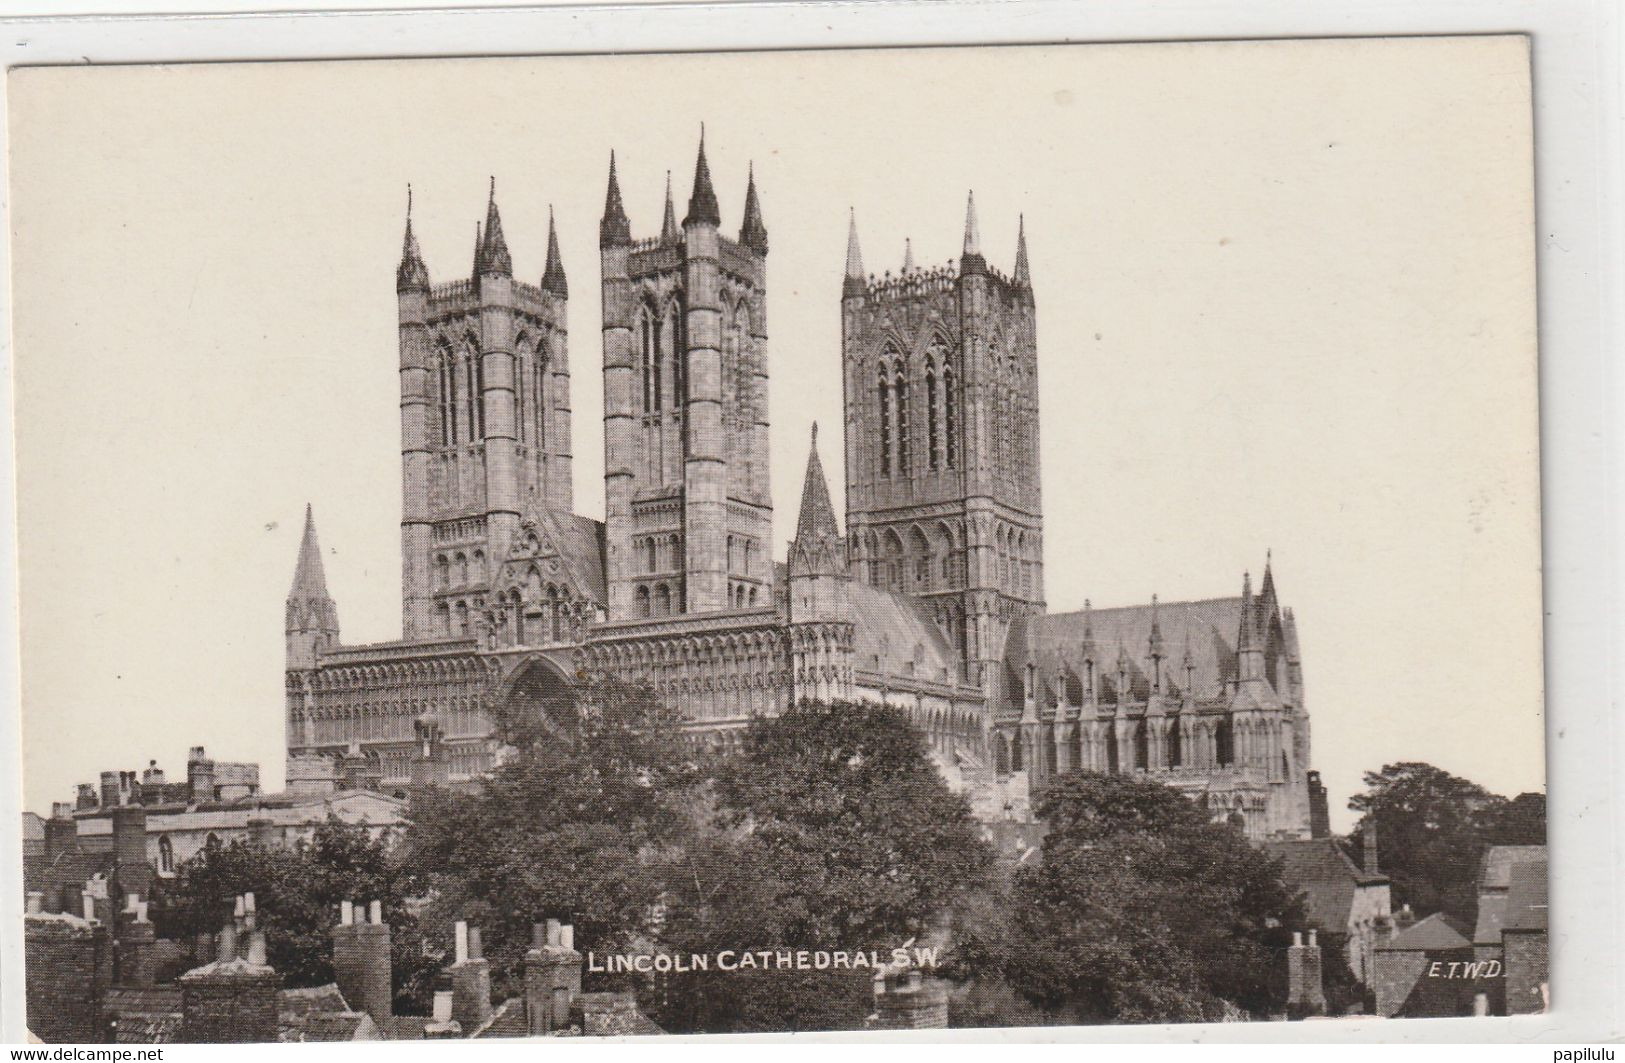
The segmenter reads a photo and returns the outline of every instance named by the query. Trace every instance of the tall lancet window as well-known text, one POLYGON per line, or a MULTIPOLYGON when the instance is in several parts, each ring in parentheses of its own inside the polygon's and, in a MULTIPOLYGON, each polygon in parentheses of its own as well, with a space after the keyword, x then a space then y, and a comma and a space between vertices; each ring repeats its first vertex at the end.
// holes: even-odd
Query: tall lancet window
POLYGON ((928 466, 931 471, 939 469, 941 453, 939 439, 939 402, 937 388, 937 378, 934 363, 928 360, 924 379, 927 409, 927 448, 928 466))
POLYGON ((654 367, 656 355, 655 336, 653 324, 648 309, 639 311, 637 327, 637 338, 642 401, 641 412, 647 414, 656 409, 656 403, 654 379, 654 367))
POLYGON ((948 469, 957 468, 959 457, 959 409, 956 385, 956 375, 951 364, 944 363, 943 370, 945 455, 945 464, 948 469))
POLYGON ((528 440, 526 410, 526 402, 527 390, 525 385, 527 374, 526 344, 521 344, 516 349, 514 357, 514 385, 516 430, 519 444, 523 446, 528 440))
POLYGON ((455 400, 455 367, 452 354, 449 348, 443 344, 439 347, 438 374, 439 408, 442 446, 448 446, 456 441, 457 423, 455 400))
POLYGON ((899 364, 895 380, 895 392, 897 451, 897 467, 899 475, 908 476, 912 470, 910 445, 909 402, 909 387, 903 366, 899 364))
POLYGON ((543 338, 538 340, 533 359, 532 388, 532 403, 534 422, 533 436, 538 450, 546 450, 545 430, 547 425, 545 400, 546 392, 545 379, 549 364, 547 341, 543 338))
POLYGON ((891 473, 891 443, 892 437, 890 391, 887 368, 883 363, 880 369, 877 388, 879 419, 879 472, 882 477, 889 477, 891 473))

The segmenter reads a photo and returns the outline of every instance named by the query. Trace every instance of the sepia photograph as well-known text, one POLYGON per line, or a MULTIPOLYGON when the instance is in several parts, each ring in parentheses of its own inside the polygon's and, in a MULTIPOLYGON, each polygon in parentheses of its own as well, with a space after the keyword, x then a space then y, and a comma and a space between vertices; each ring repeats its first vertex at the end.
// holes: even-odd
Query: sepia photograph
POLYGON ((43 1043, 167 1044, 1001 1029, 1530 1015, 1549 1010, 1548 887, 1533 121, 1529 38, 1506 35, 12 68, 7 87, 19 599, 26 1029, 43 1043))

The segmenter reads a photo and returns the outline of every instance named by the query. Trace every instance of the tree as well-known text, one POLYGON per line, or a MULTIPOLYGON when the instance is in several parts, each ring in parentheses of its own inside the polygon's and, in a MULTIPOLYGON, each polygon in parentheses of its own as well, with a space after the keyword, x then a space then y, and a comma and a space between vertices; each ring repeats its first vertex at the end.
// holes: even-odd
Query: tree
POLYGON ((1283 1002, 1280 949, 1288 926, 1301 925, 1301 914, 1281 882, 1279 862, 1249 844, 1232 825, 1210 822, 1207 812, 1168 786, 1131 776, 1072 773, 1057 778, 1040 796, 1037 811, 1048 827, 1039 862, 1015 872, 1012 900, 1013 939, 1022 945, 1009 953, 1004 977, 1034 1005, 1076 1023, 1216 1021, 1238 1008, 1258 1014, 1277 1010, 1283 1002))
POLYGON ((412 824, 407 833, 408 863, 418 890, 431 899, 423 920, 433 938, 447 940, 450 924, 461 919, 480 928, 498 991, 517 992, 532 923, 544 917, 563 917, 574 923, 578 949, 616 950, 651 934, 662 889, 659 854, 689 831, 696 767, 681 741, 676 718, 646 687, 599 679, 578 687, 574 703, 546 718, 500 713, 496 725, 508 743, 499 766, 471 792, 427 791, 413 796, 412 824))
POLYGON ((1487 844, 1536 844, 1544 842, 1544 798, 1530 793, 1511 803, 1476 784, 1427 763, 1407 762, 1385 765, 1381 771, 1364 773, 1366 792, 1352 797, 1349 808, 1362 813, 1355 832, 1374 825, 1379 845, 1381 870, 1391 878, 1396 899, 1409 903, 1420 917, 1442 910, 1470 924, 1476 917, 1478 867, 1487 844))
MULTIPOLYGON (((992 852, 982 840, 964 799, 950 792, 929 757, 924 741, 901 712, 866 704, 805 705, 779 716, 752 722, 740 751, 716 765, 709 823, 670 864, 661 943, 672 951, 712 953, 722 948, 877 951, 883 956, 908 941, 934 939, 949 908, 992 869, 992 852)), ((668 979, 657 1012, 673 1032, 837 1029, 857 1027, 872 1009, 872 969, 691 974, 668 979)))
POLYGON ((232 919, 235 897, 250 892, 255 896, 258 926, 266 933, 268 961, 290 987, 320 985, 334 981, 331 934, 342 900, 380 901, 385 921, 391 925, 396 995, 415 998, 423 996, 426 967, 414 919, 405 901, 410 891, 385 838, 373 839, 366 828, 330 818, 315 828, 311 838, 292 847, 268 847, 244 841, 204 849, 180 866, 176 879, 164 891, 166 931, 182 937, 216 933, 232 919))

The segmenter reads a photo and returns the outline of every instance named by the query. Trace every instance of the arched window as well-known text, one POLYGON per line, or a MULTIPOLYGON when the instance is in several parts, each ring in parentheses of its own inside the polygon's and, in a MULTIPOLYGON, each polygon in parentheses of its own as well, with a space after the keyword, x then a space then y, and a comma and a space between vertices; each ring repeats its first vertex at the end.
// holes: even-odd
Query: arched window
POLYGON ((444 555, 439 555, 436 560, 436 584, 438 589, 444 589, 449 586, 450 567, 448 558, 444 555))
POLYGON ((932 472, 939 468, 940 460, 937 378, 934 365, 928 360, 924 379, 927 410, 927 445, 928 467, 932 472))
POLYGON ((524 445, 527 441, 527 430, 526 405, 527 353, 525 345, 521 344, 516 350, 514 357, 514 387, 516 431, 519 444, 524 445))
POLYGON ((456 606, 457 635, 462 636, 467 635, 469 628, 468 607, 466 602, 458 602, 456 606))
POLYGON ((457 441, 456 383, 454 358, 448 345, 442 341, 439 346, 437 364, 441 443, 447 447, 457 441))
POLYGON ((999 733, 995 740, 995 752, 996 772, 1000 775, 1006 775, 1010 773, 1011 765, 1011 759, 1010 744, 1005 735, 999 733))
POLYGON ((655 328, 650 311, 645 307, 639 312, 637 329, 638 333, 639 362, 642 385, 642 413, 651 413, 659 408, 658 385, 656 379, 657 352, 655 328))
POLYGON ((466 555, 459 553, 455 557, 455 574, 456 582, 458 586, 466 585, 468 581, 469 571, 467 559, 466 555))
POLYGON ((954 370, 950 364, 943 364, 945 466, 950 469, 956 468, 959 460, 959 450, 958 437, 959 429, 958 400, 954 370))
POLYGON ((175 866, 173 846, 168 835, 161 835, 158 844, 159 868, 161 873, 169 874, 174 872, 175 866))
POLYGON ((650 573, 656 572, 657 568, 656 545, 654 538, 650 538, 643 543, 644 550, 645 570, 650 573))
POLYGON ((1019 737, 1012 743, 1011 757, 1012 771, 1022 771, 1024 768, 1024 750, 1022 741, 1019 737))
POLYGON ((523 604, 519 590, 515 588, 509 592, 509 609, 512 619, 513 645, 525 645, 525 616, 523 604))
POLYGON ((748 598, 748 604, 751 606, 756 606, 758 599, 758 587, 752 586, 749 591, 748 598))
POLYGON ((436 608, 437 618, 437 630, 441 636, 447 637, 451 636, 450 623, 450 613, 449 606, 443 602, 438 604, 436 608))
POLYGON ((662 583, 657 587, 655 595, 655 615, 660 616, 667 616, 671 614, 672 602, 672 597, 670 589, 666 584, 662 583))
POLYGON ((910 476, 912 468, 910 448, 909 421, 909 386, 902 366, 900 363, 895 377, 894 398, 896 413, 897 456, 896 464, 899 475, 910 476))
POLYGON ((561 641, 563 637, 564 607, 558 588, 548 586, 548 609, 550 617, 550 637, 553 642, 561 641))
POLYGON ((545 428, 547 423, 546 419, 545 398, 546 393, 545 378, 549 366, 548 347, 545 339, 539 339, 534 352, 532 379, 532 403, 534 423, 533 439, 538 450, 546 450, 545 428))
POLYGON ((642 618, 649 618, 651 609, 650 602, 650 596, 648 588, 644 586, 639 586, 636 593, 638 616, 642 618))
POLYGON ((892 468, 891 457, 892 437, 890 388, 887 368, 883 363, 880 369, 877 388, 879 417, 879 474, 883 477, 890 477, 892 468))

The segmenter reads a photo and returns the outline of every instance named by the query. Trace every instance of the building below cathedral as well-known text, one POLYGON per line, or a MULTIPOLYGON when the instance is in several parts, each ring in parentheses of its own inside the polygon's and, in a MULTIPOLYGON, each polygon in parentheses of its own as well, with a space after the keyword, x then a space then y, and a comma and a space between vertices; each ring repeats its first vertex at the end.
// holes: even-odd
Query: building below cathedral
POLYGON ((552 223, 539 284, 516 279, 493 188, 467 277, 432 283, 408 219, 397 277, 402 437, 402 639, 373 645, 344 646, 309 511, 287 610, 286 720, 290 778, 323 775, 326 762, 364 758, 386 792, 425 782, 468 783, 493 764, 493 719, 504 711, 567 719, 583 676, 649 682, 680 711, 696 746, 730 749, 752 717, 776 715, 803 701, 862 700, 897 706, 922 730, 945 774, 984 819, 1027 819, 1031 792, 1053 774, 1075 768, 1154 775, 1258 838, 1310 835, 1309 730, 1293 614, 1280 606, 1268 563, 1256 595, 1248 578, 1237 598, 1048 614, 1044 597, 1035 299, 1023 225, 1008 276, 983 257, 974 199, 968 205, 959 261, 875 276, 865 271, 854 217, 841 286, 845 523, 838 522, 821 463, 815 425, 788 557, 774 561, 768 430, 767 231, 752 175, 736 237, 726 236, 702 141, 681 223, 669 187, 658 235, 634 239, 613 157, 599 227, 605 520, 573 512, 566 275, 552 223))

